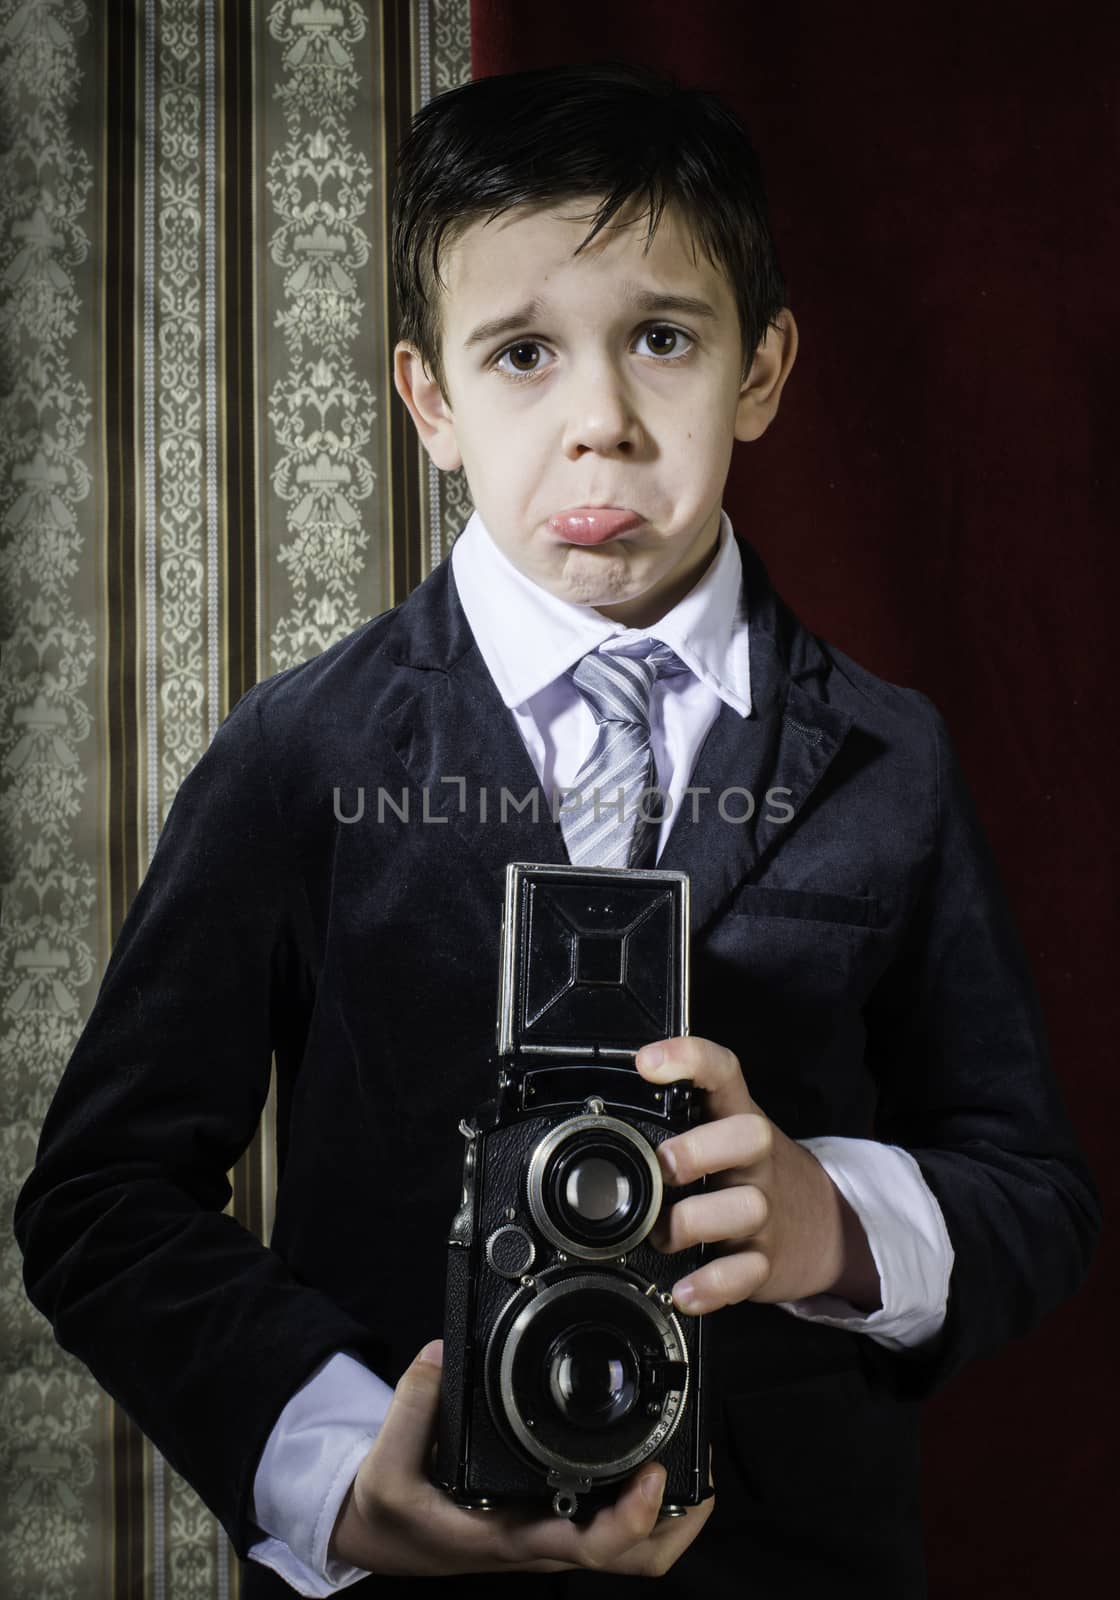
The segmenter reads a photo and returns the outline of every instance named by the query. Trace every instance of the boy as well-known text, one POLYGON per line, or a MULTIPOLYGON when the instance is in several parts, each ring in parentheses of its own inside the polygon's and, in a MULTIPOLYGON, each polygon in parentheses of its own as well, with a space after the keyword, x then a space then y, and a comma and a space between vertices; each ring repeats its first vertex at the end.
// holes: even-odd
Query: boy
POLYGON ((51 1111, 16 1217, 30 1295, 220 1517, 243 1557, 245 1595, 385 1591, 395 1578, 505 1573, 534 1593, 639 1592, 767 1595, 923 1594, 916 1405, 970 1359, 1027 1330, 1081 1282, 1099 1227, 1096 1193, 1063 1110, 1027 968, 941 718, 923 695, 883 683, 800 627, 720 507, 733 441, 758 439, 774 417, 798 347, 767 225, 761 178, 745 132, 714 98, 610 63, 480 80, 428 104, 402 152, 393 245, 402 324, 394 380, 437 467, 465 467, 476 510, 449 558, 403 605, 244 696, 182 787, 51 1111), (646 1467, 590 1525, 457 1509, 425 1480, 439 1381, 438 1346, 414 1352, 440 1328, 447 1229, 460 1186, 459 1118, 490 1093, 501 890, 507 860, 655 863, 690 873, 694 1036, 640 1052, 637 1069, 657 1083, 688 1075, 707 1092, 709 1120, 662 1149, 667 1184, 710 1174, 709 1193, 671 1208, 658 1240, 668 1252, 705 1238, 712 1259, 673 1291, 681 1313, 711 1316, 714 1500, 657 1524, 663 1469, 646 1467), (253 1133, 276 1050, 280 1178, 271 1251, 222 1214, 228 1169, 253 1133), (620 811, 589 814, 583 788, 607 774, 615 747, 632 750, 620 811))

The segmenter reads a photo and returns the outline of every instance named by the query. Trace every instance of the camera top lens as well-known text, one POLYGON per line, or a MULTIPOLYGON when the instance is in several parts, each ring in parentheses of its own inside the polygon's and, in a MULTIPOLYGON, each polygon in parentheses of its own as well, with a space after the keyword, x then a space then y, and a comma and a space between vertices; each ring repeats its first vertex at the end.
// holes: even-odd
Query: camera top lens
POLYGON ((528 1203, 533 1220, 551 1242, 566 1252, 589 1260, 605 1260, 625 1253, 645 1238, 659 1215, 662 1197, 662 1184, 654 1150, 636 1129, 616 1118, 597 1114, 574 1117, 552 1129, 531 1154, 527 1178, 528 1203))
POLYGON ((577 1150, 571 1160, 558 1162, 558 1168, 562 1170, 563 1198, 566 1209, 586 1222, 599 1223, 630 1217, 634 1184, 626 1169, 633 1166, 632 1156, 627 1153, 595 1153, 589 1154, 577 1150))

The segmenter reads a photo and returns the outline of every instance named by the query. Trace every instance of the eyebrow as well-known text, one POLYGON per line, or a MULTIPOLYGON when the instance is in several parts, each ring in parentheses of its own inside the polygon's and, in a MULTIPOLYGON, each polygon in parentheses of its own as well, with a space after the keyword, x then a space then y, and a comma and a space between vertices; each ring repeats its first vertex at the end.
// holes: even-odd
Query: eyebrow
MULTIPOLYGON (((692 296, 671 294, 649 290, 636 290, 627 295, 627 303, 633 310, 651 313, 672 312, 718 320, 718 314, 707 302, 692 296)), ((513 313, 479 324, 464 341, 464 350, 523 328, 546 313, 545 301, 536 296, 513 313)))

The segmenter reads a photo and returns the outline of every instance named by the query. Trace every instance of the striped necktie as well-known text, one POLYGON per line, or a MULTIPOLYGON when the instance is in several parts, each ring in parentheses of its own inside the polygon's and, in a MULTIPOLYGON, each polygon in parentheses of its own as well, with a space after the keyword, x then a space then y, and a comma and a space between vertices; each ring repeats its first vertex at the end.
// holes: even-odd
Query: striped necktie
POLYGON ((668 645, 649 640, 643 656, 586 654, 569 675, 598 721, 595 743, 568 790, 573 803, 559 812, 562 829, 571 864, 616 867, 653 866, 662 811, 661 794, 643 796, 642 791, 657 785, 650 740, 649 710, 653 684, 660 673, 688 670, 668 645))

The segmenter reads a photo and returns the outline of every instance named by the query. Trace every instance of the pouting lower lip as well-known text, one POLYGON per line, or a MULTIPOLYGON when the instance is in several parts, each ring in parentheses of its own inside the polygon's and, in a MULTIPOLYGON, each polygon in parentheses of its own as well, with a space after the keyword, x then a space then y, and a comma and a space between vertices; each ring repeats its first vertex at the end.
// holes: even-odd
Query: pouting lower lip
POLYGON ((637 513, 626 507, 573 508, 556 514, 548 519, 551 530, 569 542, 588 545, 603 543, 642 525, 644 519, 637 513))

